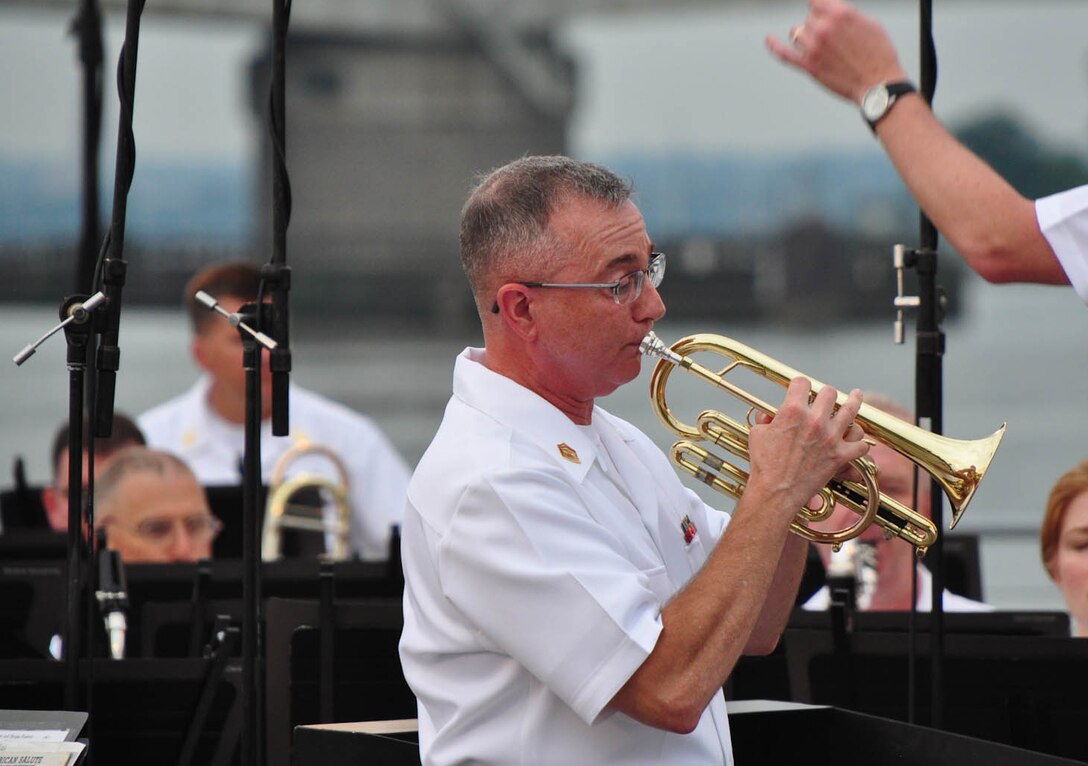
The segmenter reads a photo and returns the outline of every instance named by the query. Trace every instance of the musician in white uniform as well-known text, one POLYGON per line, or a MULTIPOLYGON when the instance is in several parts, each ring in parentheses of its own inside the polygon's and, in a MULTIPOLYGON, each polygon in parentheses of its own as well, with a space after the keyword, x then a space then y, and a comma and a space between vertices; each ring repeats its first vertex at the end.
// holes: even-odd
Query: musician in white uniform
POLYGON ((1072 285, 1081 299, 1088 303, 1088 185, 1033 201, 1026 198, 946 130, 908 80, 890 37, 879 23, 843 0, 809 0, 809 15, 791 30, 789 43, 768 35, 766 45, 778 59, 807 73, 831 92, 859 105, 865 118, 922 210, 975 271, 989 281, 998 283, 1019 282, 1072 285))
POLYGON ((453 394, 440 427, 410 483, 401 544, 406 586, 401 656, 405 676, 419 700, 420 747, 423 764, 723 764, 733 760, 721 687, 741 653, 771 652, 785 624, 803 569, 806 543, 786 530, 797 509, 847 463, 868 450, 852 420, 862 399, 857 391, 832 415, 834 391, 825 390, 809 405, 810 384, 802 378, 793 381, 775 421, 752 428, 752 480, 729 522, 683 487, 666 459, 639 430, 595 406, 594 400, 637 376, 642 362, 638 344, 665 310, 657 290, 665 260, 653 247, 627 184, 602 167, 558 157, 525 157, 492 173, 473 191, 462 215, 461 255, 480 311, 486 348, 466 350, 456 359, 453 394))
MULTIPOLYGON (((242 364, 242 344, 238 330, 192 298, 198 290, 205 290, 231 313, 256 298, 260 280, 260 268, 251 263, 228 263, 207 268, 192 278, 186 288, 186 303, 194 331, 191 353, 205 374, 186 392, 140 415, 139 424, 151 446, 171 452, 186 461, 205 486, 240 484, 245 438, 245 374, 242 364)), ((351 549, 363 559, 386 559, 393 526, 400 523, 409 472, 407 466, 382 431, 368 418, 322 396, 292 384, 289 391, 290 435, 273 438, 271 431, 271 377, 267 362, 267 355, 263 355, 261 444, 262 478, 267 483, 277 462, 290 447, 307 443, 326 447, 338 457, 347 472, 352 517, 349 540, 351 549)), ((338 483, 340 479, 335 465, 321 454, 307 454, 292 463, 288 474, 315 473, 338 483)))
MULTIPOLYGON (((860 561, 846 562, 848 568, 853 568, 857 581, 857 607, 864 611, 909 611, 911 607, 911 583, 914 566, 915 548, 897 536, 887 540, 880 525, 872 524, 854 540, 872 547, 846 545, 842 552, 851 551, 861 557, 860 561)), ((913 498, 915 465, 902 455, 881 443, 875 443, 870 450, 869 457, 879 468, 878 479, 880 492, 907 507, 914 508, 913 498)), ((950 612, 994 611, 990 605, 953 593, 945 588, 942 600, 943 611, 950 612)), ((920 563, 917 570, 916 605, 917 611, 930 611, 932 602, 932 574, 920 563)), ((914 422, 914 416, 909 410, 891 399, 872 393, 865 393, 866 403, 908 422, 914 422)), ((922 472, 918 488, 917 512, 927 518, 931 518, 930 476, 922 472)), ((857 516, 850 510, 837 505, 827 523, 830 529, 843 529, 857 521, 857 516)), ((830 604, 829 587, 823 586, 802 605, 806 610, 826 610, 830 604)), ((826 569, 834 556, 830 546, 817 544, 816 549, 826 569)))

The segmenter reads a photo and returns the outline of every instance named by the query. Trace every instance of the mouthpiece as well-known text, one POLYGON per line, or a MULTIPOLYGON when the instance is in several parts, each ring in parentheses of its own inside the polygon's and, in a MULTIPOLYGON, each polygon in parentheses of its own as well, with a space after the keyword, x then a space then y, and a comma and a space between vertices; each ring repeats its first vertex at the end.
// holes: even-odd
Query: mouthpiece
POLYGON ((670 362, 675 365, 679 365, 683 362, 684 357, 668 348, 651 330, 644 338, 641 342, 639 348, 641 353, 652 358, 659 358, 670 362))

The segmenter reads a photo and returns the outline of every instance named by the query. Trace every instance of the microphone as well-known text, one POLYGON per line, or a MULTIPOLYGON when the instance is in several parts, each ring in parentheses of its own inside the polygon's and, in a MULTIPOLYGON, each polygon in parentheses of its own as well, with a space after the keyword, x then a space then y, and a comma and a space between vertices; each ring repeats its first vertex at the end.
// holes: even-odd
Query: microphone
POLYGON ((868 607, 877 584, 876 546, 871 543, 851 539, 844 542, 838 550, 832 549, 826 572, 828 587, 831 592, 832 600, 863 611, 868 607))
POLYGON ((111 659, 124 659, 127 624, 126 614, 128 607, 127 588, 122 560, 118 552, 103 547, 98 554, 99 573, 98 588, 95 594, 103 617, 106 633, 108 637, 111 659))

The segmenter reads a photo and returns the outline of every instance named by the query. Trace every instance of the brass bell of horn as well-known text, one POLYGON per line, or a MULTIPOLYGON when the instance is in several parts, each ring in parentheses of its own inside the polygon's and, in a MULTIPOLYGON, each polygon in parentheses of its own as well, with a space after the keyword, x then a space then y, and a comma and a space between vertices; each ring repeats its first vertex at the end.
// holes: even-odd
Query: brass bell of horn
POLYGON ((272 472, 262 528, 261 555, 264 561, 278 560, 282 555, 282 529, 292 529, 321 533, 331 540, 323 557, 342 561, 350 556, 349 535, 352 512, 348 498, 348 473, 341 459, 327 446, 303 441, 289 448, 279 459, 272 472), (332 464, 337 476, 337 481, 316 473, 304 473, 285 479, 290 465, 301 458, 314 454, 323 456, 332 464), (301 502, 297 498, 307 492, 312 497, 315 491, 324 503, 301 502), (334 513, 332 518, 326 518, 325 503, 331 503, 334 513))

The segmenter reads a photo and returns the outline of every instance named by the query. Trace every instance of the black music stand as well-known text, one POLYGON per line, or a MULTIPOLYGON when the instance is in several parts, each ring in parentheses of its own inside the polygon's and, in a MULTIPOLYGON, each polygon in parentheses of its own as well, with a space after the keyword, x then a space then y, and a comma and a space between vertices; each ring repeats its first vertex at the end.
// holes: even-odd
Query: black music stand
MULTIPOLYGON (((93 661, 94 695, 93 728, 90 741, 90 756, 95 762, 115 766, 139 766, 176 763, 192 724, 209 676, 209 662, 201 659, 139 660, 114 660, 98 659, 93 661)), ((195 739, 193 763, 211 766, 228 766, 235 759, 240 733, 240 674, 237 664, 226 666, 211 691, 207 716, 195 739)), ((53 660, 1 660, 0 665, 0 707, 30 710, 53 711, 63 708, 65 666, 53 660)), ((88 670, 85 660, 81 665, 82 674, 88 670)))
MULTIPOLYGON (((868 766, 893 763, 899 766, 959 766, 981 762, 990 766, 1077 766, 1075 761, 835 708, 778 702, 750 701, 729 704, 729 719, 735 763, 803 763, 807 766, 868 766)), ((387 766, 417 766, 420 762, 415 721, 370 721, 353 724, 297 727, 296 766, 352 766, 365 763, 387 766)))
MULTIPOLYGON (((209 640, 215 619, 223 614, 238 625, 242 615, 242 560, 228 560, 189 564, 130 565, 126 570, 129 605, 129 656, 154 657, 174 657, 197 656, 199 648, 209 640)), ((388 562, 343 561, 332 564, 331 573, 337 594, 345 598, 387 598, 399 601, 403 591, 403 574, 388 562)), ((263 598, 319 598, 321 562, 313 559, 286 559, 261 564, 263 598)))
MULTIPOLYGON (((1088 739, 1084 735, 1084 723, 1088 718, 1088 695, 1084 694, 1083 669, 1088 666, 1088 642, 1072 638, 1031 635, 983 635, 948 632, 956 619, 967 615, 945 614, 943 727, 949 731, 1029 750, 1088 761, 1088 739)), ((830 631, 790 629, 784 639, 792 691, 798 701, 816 703, 832 700, 853 710, 900 721, 909 720, 908 677, 908 635, 901 631, 855 631, 849 635, 848 667, 844 667, 830 631)), ((924 689, 929 681, 929 662, 917 662, 918 688, 924 689)), ((923 632, 915 648, 921 658, 928 658, 928 643, 923 632)), ((917 700, 922 717, 929 713, 928 699, 917 700)))
POLYGON ((377 599, 337 602, 323 606, 320 602, 270 598, 267 603, 267 714, 266 721, 268 766, 286 766, 291 762, 292 730, 300 724, 414 718, 417 710, 415 698, 403 676, 397 647, 404 622, 401 599, 377 599))
POLYGON ((42 488, 38 486, 17 485, 13 488, 0 491, 0 529, 5 535, 14 531, 31 530, 50 530, 44 506, 41 499, 42 488))
POLYGON ((66 591, 66 562, 62 556, 51 560, 11 560, 0 563, 0 658, 50 658, 49 649, 52 638, 61 632, 63 621, 63 610, 57 606, 63 604, 66 591))

